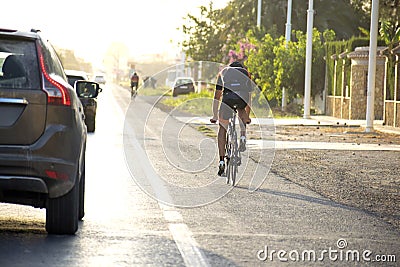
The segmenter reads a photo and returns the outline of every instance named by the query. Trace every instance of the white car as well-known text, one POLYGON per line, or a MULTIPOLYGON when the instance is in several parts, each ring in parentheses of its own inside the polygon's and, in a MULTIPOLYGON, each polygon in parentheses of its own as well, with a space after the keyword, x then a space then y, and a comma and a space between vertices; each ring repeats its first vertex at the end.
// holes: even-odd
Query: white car
POLYGON ((93 78, 94 82, 96 82, 102 84, 106 84, 106 80, 104 75, 102 74, 97 74, 94 76, 94 80, 93 78))

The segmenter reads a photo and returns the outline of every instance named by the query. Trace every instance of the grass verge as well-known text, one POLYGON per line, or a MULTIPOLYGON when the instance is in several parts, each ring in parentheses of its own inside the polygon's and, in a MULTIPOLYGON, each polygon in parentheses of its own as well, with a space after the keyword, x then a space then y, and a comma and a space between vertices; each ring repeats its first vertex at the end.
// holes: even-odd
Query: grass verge
POLYGON ((177 97, 168 97, 163 99, 162 102, 165 105, 174 107, 177 110, 185 112, 192 114, 196 116, 212 116, 212 110, 213 92, 203 91, 200 93, 193 93, 186 95, 181 95, 177 97))
POLYGON ((138 93, 139 95, 150 96, 161 96, 163 95, 168 96, 172 96, 172 92, 170 88, 166 87, 155 87, 157 88, 146 87, 141 86, 139 89, 138 93))
POLYGON ((198 126, 197 129, 200 132, 206 135, 207 137, 216 138, 217 136, 216 132, 212 129, 204 125, 200 125, 202 126, 198 126))

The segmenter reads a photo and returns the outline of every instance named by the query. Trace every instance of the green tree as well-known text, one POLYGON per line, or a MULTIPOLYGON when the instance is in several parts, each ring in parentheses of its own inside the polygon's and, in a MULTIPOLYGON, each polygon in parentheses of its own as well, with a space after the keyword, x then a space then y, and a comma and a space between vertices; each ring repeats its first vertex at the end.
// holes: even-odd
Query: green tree
MULTIPOLYGON (((306 34, 301 31, 295 31, 295 41, 291 41, 287 43, 284 37, 274 38, 269 34, 266 34, 260 41, 250 32, 247 39, 255 48, 250 50, 247 58, 246 65, 254 77, 255 81, 267 99, 277 104, 281 104, 282 94, 282 88, 286 87, 290 100, 303 95, 304 91, 306 38, 306 34)), ((323 33, 314 28, 313 39, 313 56, 312 79, 312 95, 314 96, 319 93, 324 89, 325 75, 325 65, 324 56, 325 54, 324 41, 331 41, 335 39, 335 34, 333 30, 328 30, 323 33)))
POLYGON ((385 21, 381 21, 381 23, 379 31, 380 35, 388 46, 392 49, 394 44, 400 41, 400 28, 399 21, 392 23, 391 21, 387 20, 385 21))
MULTIPOLYGON (((260 41, 268 32, 274 39, 284 35, 287 12, 287 0, 263 0, 262 7, 262 25, 261 29, 256 28, 257 18, 257 1, 253 0, 231 0, 227 6, 221 9, 214 9, 212 2, 207 6, 200 6, 200 17, 189 14, 185 18, 185 22, 181 29, 185 35, 185 39, 182 43, 183 50, 194 60, 206 60, 227 63, 228 59, 225 55, 235 48, 239 40, 245 38, 248 31, 251 30, 256 38, 260 41)), ((334 5, 331 0, 320 0, 315 2, 314 8, 315 10, 314 27, 322 32, 328 29, 333 29, 337 34, 337 38, 341 39, 350 37, 359 34, 359 27, 366 28, 369 21, 366 11, 356 3, 351 4, 354 0, 336 0, 334 5)), ((292 18, 292 30, 298 30, 305 31, 306 27, 308 5, 307 1, 293 1, 292 18)))
POLYGON ((305 42, 305 35, 300 30, 296 34, 298 42, 291 42, 287 43, 284 37, 278 38, 278 45, 274 47, 274 51, 275 57, 274 62, 275 82, 274 80, 275 90, 277 93, 276 97, 278 97, 280 102, 282 95, 282 88, 286 87, 288 94, 290 100, 297 96, 303 94, 304 80, 305 42))
MULTIPOLYGON (((385 39, 386 43, 389 45, 394 43, 400 41, 400 23, 399 25, 400 17, 400 0, 379 0, 379 12, 380 32, 380 36, 385 39)), ((371 0, 351 0, 351 3, 354 8, 360 12, 363 12, 368 19, 368 23, 370 21, 371 11, 371 0)), ((364 34, 368 32, 367 30, 362 31, 364 34)), ((369 29, 369 24, 364 27, 369 29)))
POLYGON ((253 76, 254 81, 258 86, 262 92, 269 100, 273 99, 277 99, 279 94, 280 93, 275 90, 274 79, 275 81, 274 64, 275 55, 273 51, 276 44, 276 40, 269 34, 266 34, 260 41, 254 37, 250 37, 249 40, 256 47, 248 56, 246 63, 246 65, 253 76))
MULTIPOLYGON (((188 22, 182 27, 186 37, 183 46, 187 54, 195 60, 209 60, 227 63, 234 56, 244 60, 247 58, 246 64, 263 93, 269 100, 273 99, 280 103, 282 86, 289 89, 289 96, 293 98, 303 94, 304 86, 304 73, 306 40, 304 32, 306 27, 308 3, 303 1, 293 1, 292 24, 292 42, 286 43, 283 37, 285 30, 287 6, 287 1, 279 0, 263 0, 262 24, 260 29, 256 27, 257 11, 257 1, 251 0, 232 0, 226 7, 219 10, 214 10, 211 2, 208 7, 201 7, 201 19, 189 14, 186 18, 188 22), (254 47, 248 51, 242 47, 254 47)), ((336 0, 334 6, 331 0, 320 0, 315 2, 315 11, 313 43, 312 94, 315 95, 323 90, 325 74, 324 49, 323 44, 325 40, 349 38, 360 33, 359 29, 367 26, 369 21, 365 8, 349 0, 336 0), (320 34, 329 29, 334 30, 320 34)))
MULTIPOLYGON (((332 29, 336 32, 339 39, 344 39, 349 38, 354 35, 358 35, 359 33, 358 27, 367 27, 369 22, 365 12, 362 11, 351 5, 351 0, 334 0, 334 4, 332 0, 314 0, 314 27, 322 32, 328 29, 332 29)), ((287 10, 287 0, 263 0, 262 24, 267 30, 277 26, 277 28, 279 35, 284 35, 286 22, 287 10)), ((292 1, 292 11, 291 22, 293 30, 300 30, 306 32, 307 20, 308 1, 292 1)))
POLYGON ((221 10, 215 10, 211 1, 208 7, 202 6, 200 7, 201 17, 199 18, 189 14, 185 17, 186 23, 182 26, 182 30, 186 37, 182 44, 183 49, 189 57, 196 61, 210 61, 221 62, 224 56, 224 55, 221 51, 226 42, 226 36, 224 36, 225 28, 225 24, 220 19, 221 10))
MULTIPOLYGON (((379 18, 383 19, 384 20, 399 21, 400 9, 400 0, 380 0, 379 3, 379 18)), ((371 0, 350 0, 350 2, 353 8, 358 11, 365 14, 369 20, 371 13, 371 0)))

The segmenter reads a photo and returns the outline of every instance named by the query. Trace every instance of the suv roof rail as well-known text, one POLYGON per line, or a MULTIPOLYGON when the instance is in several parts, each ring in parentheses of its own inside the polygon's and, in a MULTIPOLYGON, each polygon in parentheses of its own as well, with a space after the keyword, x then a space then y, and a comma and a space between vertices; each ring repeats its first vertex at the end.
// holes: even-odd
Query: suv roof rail
POLYGON ((32 27, 31 32, 36 33, 41 32, 41 30, 37 29, 33 29, 32 27))
POLYGON ((17 30, 10 29, 0 28, 0 32, 17 32, 17 30))

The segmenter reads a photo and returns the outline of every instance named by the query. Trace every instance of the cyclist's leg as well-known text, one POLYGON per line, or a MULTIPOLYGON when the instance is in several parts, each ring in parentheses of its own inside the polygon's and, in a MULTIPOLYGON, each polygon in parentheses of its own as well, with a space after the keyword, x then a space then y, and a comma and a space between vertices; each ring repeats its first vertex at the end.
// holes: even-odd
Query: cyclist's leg
POLYGON ((218 138, 218 142, 220 157, 224 158, 225 154, 225 148, 227 140, 226 139, 226 134, 229 122, 229 120, 232 116, 233 108, 232 110, 231 103, 230 103, 223 100, 220 106, 219 113, 219 125, 218 138))
POLYGON ((247 113, 246 113, 245 109, 238 109, 238 113, 239 119, 240 117, 239 123, 241 134, 241 136, 246 136, 246 126, 248 119, 247 113))
POLYGON ((224 160, 225 154, 225 149, 227 140, 226 139, 227 129, 228 125, 228 121, 223 120, 222 122, 220 117, 218 133, 218 145, 220 160, 224 160))
POLYGON ((231 117, 232 111, 231 109, 226 103, 222 102, 220 106, 219 115, 219 123, 218 138, 219 160, 219 168, 218 175, 222 175, 224 173, 225 169, 225 152, 227 140, 227 131, 230 115, 231 117))
POLYGON ((218 137, 217 137, 219 157, 218 171, 218 175, 221 176, 225 173, 225 150, 227 141, 226 137, 227 133, 227 124, 224 123, 220 121, 218 132, 218 137))
POLYGON ((249 116, 246 109, 247 105, 247 103, 245 100, 241 99, 240 100, 238 104, 238 111, 240 130, 240 141, 239 150, 240 152, 244 152, 246 149, 246 126, 249 122, 250 121, 249 116))

